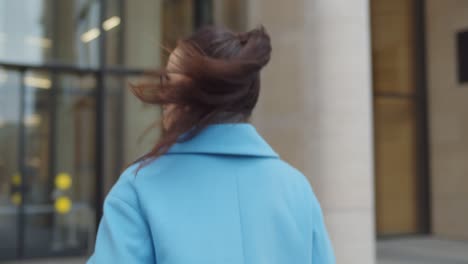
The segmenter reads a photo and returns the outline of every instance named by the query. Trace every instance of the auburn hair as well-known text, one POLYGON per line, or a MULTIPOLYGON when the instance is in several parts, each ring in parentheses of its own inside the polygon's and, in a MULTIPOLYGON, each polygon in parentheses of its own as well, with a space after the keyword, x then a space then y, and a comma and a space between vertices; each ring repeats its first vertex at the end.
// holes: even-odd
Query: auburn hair
POLYGON ((258 100, 260 87, 260 70, 269 62, 272 49, 269 36, 262 25, 250 31, 237 33, 222 27, 211 26, 202 28, 187 38, 179 40, 172 54, 177 56, 175 67, 158 69, 149 75, 149 80, 130 86, 132 93, 144 103, 158 105, 172 105, 170 126, 163 129, 162 135, 149 152, 134 162, 141 162, 140 167, 147 161, 157 158, 167 152, 175 142, 190 140, 209 125, 218 122, 221 113, 224 119, 240 115, 247 121, 258 100), (170 74, 179 74, 184 77, 178 81, 171 81, 170 74))

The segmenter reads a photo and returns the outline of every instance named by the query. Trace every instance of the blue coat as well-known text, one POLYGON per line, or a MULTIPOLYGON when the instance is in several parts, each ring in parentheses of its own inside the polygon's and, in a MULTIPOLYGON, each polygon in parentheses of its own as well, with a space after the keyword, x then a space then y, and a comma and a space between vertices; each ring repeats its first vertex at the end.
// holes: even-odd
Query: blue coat
POLYGON ((250 124, 219 124, 211 125, 190 141, 175 144, 168 153, 145 166, 135 175, 136 164, 125 171, 107 196, 104 206, 104 212, 97 235, 95 251, 87 263, 112 264, 122 263, 195 264, 324 264, 335 263, 332 247, 326 231, 320 206, 306 178, 298 171, 283 161, 279 157, 250 124))

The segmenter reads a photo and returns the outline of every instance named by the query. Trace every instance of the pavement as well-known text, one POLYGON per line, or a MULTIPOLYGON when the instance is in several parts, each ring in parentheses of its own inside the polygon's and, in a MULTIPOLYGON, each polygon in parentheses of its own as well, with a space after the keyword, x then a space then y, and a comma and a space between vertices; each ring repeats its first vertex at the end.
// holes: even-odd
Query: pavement
POLYGON ((382 239, 377 242, 377 264, 468 264, 468 241, 462 241, 446 240, 433 237, 422 236, 420 237, 409 237, 389 239, 382 239))
MULTIPOLYGON (((376 264, 468 264, 468 241, 460 241, 446 240, 425 236, 418 236, 414 237, 404 237, 388 239, 380 239, 377 243, 377 260, 376 264)), ((81 257, 79 258, 70 258, 42 259, 6 262, 3 264, 81 264, 86 262, 86 258, 81 257)), ((342 264, 355 264, 351 261, 347 263, 342 264)))
POLYGON ((28 260, 14 261, 0 262, 3 264, 83 264, 86 262, 87 258, 80 257, 77 257, 73 258, 63 258, 43 259, 34 259, 28 260))

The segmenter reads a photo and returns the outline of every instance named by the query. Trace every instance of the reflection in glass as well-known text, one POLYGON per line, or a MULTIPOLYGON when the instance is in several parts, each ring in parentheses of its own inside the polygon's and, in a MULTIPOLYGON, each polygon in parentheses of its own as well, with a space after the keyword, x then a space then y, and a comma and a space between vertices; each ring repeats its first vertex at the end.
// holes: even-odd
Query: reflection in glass
POLYGON ((12 62, 40 62, 51 57, 53 45, 52 35, 50 29, 51 24, 50 15, 50 7, 51 1, 23 0, 17 1, 0 1, 0 34, 0 60, 12 62))
MULTIPOLYGON (((106 45, 104 49, 106 53, 106 63, 109 65, 123 65, 123 29, 122 12, 122 1, 107 1, 105 16, 103 23, 103 28, 105 31, 106 41, 106 45)), ((136 6, 136 3, 132 4, 136 6)))
POLYGON ((20 190, 21 178, 19 174, 18 148, 19 138, 19 119, 20 111, 19 107, 20 93, 18 88, 20 83, 20 75, 17 73, 0 68, 0 165, 0 259, 11 258, 16 255, 16 249, 18 238, 17 227, 17 207, 21 202, 22 198, 20 190))
POLYGON ((50 172, 50 146, 49 142, 51 130, 50 128, 51 92, 52 83, 50 75, 46 72, 27 72, 23 80, 25 87, 25 94, 24 117, 23 122, 25 133, 25 138, 23 139, 25 143, 25 155, 22 159, 24 168, 23 182, 25 190, 24 197, 25 216, 26 222, 25 231, 25 242, 27 248, 34 245, 34 247, 40 249, 35 255, 41 252, 43 245, 48 244, 48 232, 47 227, 50 221, 48 214, 36 210, 42 208, 50 202, 49 195, 51 190, 48 183, 50 172))
MULTIPOLYGON (((161 60, 160 45, 173 46, 178 38, 185 36, 201 25, 212 23, 215 4, 213 0, 197 0, 163 1, 141 0, 131 4, 127 1, 107 1, 104 18, 100 22, 100 0, 69 0, 65 1, 49 0, 16 0, 14 1, 0 1, 0 61, 21 64, 36 64, 59 63, 76 65, 82 67, 98 67, 100 54, 99 39, 105 35, 107 39, 106 46, 102 48, 106 54, 106 62, 110 65, 124 65, 132 67, 152 67, 160 65, 161 60)), ((228 10, 236 10, 236 12, 224 12, 223 15, 234 13, 239 14, 238 5, 230 4, 228 10)), ((228 6, 226 1, 222 1, 224 6, 228 6)))
MULTIPOLYGON (((121 29, 123 32, 120 39, 115 39, 118 36, 109 34, 106 48, 112 48, 111 45, 121 45, 121 52, 111 54, 107 55, 115 57, 120 56, 123 58, 117 59, 118 58, 111 59, 110 63, 116 63, 125 65, 126 67, 143 68, 151 68, 160 65, 160 44, 162 44, 162 15, 167 11, 162 8, 165 2, 182 2, 180 1, 165 1, 139 0, 131 4, 127 1, 120 1, 120 3, 125 3, 125 6, 118 5, 119 1, 110 1, 108 13, 108 16, 114 16, 120 14, 125 18, 121 29)), ((179 19, 183 20, 185 17, 179 15, 179 19)))
MULTIPOLYGON (((96 187, 97 177, 103 180, 103 194, 107 193, 124 167, 147 151, 160 134, 160 127, 147 129, 161 117, 159 107, 144 105, 133 96, 127 88, 129 76, 113 73, 105 74, 104 107, 104 142, 96 142, 96 118, 98 106, 96 100, 96 77, 103 73, 104 66, 121 66, 132 71, 163 66, 168 53, 162 52, 161 45, 173 47, 178 38, 189 34, 198 26, 213 22, 212 14, 218 1, 201 0, 156 1, 152 0, 126 1, 106 1, 106 9, 101 21, 100 0, 0 0, 0 64, 20 64, 22 69, 11 65, 8 71, 0 68, 0 258, 10 258, 74 254, 83 254, 93 242, 96 213, 96 187), (96 153, 104 152, 103 175, 96 175, 96 153), (105 52, 106 65, 100 65, 101 52, 105 52), (88 75, 89 70, 81 71, 79 67, 90 68, 95 71, 88 75), (102 37, 106 37, 105 46, 100 46, 102 37), (31 71, 31 64, 38 65, 37 70, 31 71), (66 69, 59 67, 67 63, 66 69), (55 64, 51 71, 49 64, 55 64)), ((224 0, 224 10, 232 9, 224 0)))
POLYGON ((107 136, 104 138, 105 142, 104 157, 105 157, 104 164, 103 194, 106 195, 116 181, 123 169, 124 164, 123 161, 123 122, 124 116, 123 99, 122 97, 123 93, 126 89, 127 81, 125 77, 115 76, 111 76, 106 77, 105 100, 105 115, 104 134, 107 136))
POLYGON ((94 97, 95 81, 93 76, 80 76, 61 74, 53 74, 35 71, 26 73, 23 80, 25 87, 24 127, 25 131, 25 152, 24 161, 25 171, 24 180, 25 190, 24 197, 25 217, 24 236, 24 255, 29 256, 45 256, 53 254, 76 254, 85 250, 94 234, 94 210, 92 205, 95 193, 95 128, 95 101, 94 97))
MULTIPOLYGON (((245 31, 248 29, 247 26, 248 0, 212 0, 214 18, 213 19, 215 24, 220 25, 226 26, 235 31, 245 31)), ((200 1, 208 1, 206 0, 197 0, 200 1)))
POLYGON ((186 36, 193 32, 195 28, 194 9, 194 5, 196 2, 188 0, 184 0, 180 1, 164 1, 162 5, 163 10, 162 17, 162 26, 163 30, 162 35, 162 44, 170 48, 174 48, 179 38, 186 36))
POLYGON ((89 241, 94 235, 94 222, 95 218, 93 205, 95 192, 95 138, 95 116, 96 104, 94 96, 96 84, 94 76, 88 75, 80 77, 62 74, 55 77, 58 91, 56 98, 54 134, 54 162, 53 185, 52 198, 54 205, 51 248, 55 251, 67 252, 71 250, 86 249, 89 245, 89 241), (61 200, 71 202, 71 207, 62 206, 61 200))
POLYGON ((61 1, 47 0, 17 0, 13 1, 0 1, 0 57, 0 61, 13 63, 26 64, 63 63, 86 67, 94 67, 98 66, 99 51, 96 30, 99 26, 99 1, 95 0, 82 1, 74 0, 61 1))

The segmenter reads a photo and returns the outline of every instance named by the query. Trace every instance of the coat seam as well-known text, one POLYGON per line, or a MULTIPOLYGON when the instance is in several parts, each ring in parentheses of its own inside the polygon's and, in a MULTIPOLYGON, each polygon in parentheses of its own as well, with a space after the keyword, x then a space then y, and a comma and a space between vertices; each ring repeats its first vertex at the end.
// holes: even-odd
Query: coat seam
POLYGON ((239 188, 238 175, 235 175, 236 181, 236 194, 238 209, 239 222, 241 238, 240 240, 241 240, 242 259, 242 263, 245 263, 245 254, 244 241, 243 243, 244 238, 244 234, 242 220, 242 216, 240 203, 239 192, 239 188))
POLYGON ((128 202, 124 200, 124 199, 117 196, 113 194, 109 194, 107 197, 108 200, 114 199, 115 200, 122 204, 123 204, 127 207, 134 211, 136 214, 141 215, 138 209, 136 208, 128 202))
POLYGON ((137 190, 136 183, 136 178, 131 179, 131 186, 135 194, 135 196, 138 208, 140 212, 144 222, 146 224, 149 231, 149 235, 151 239, 151 244, 153 248, 155 262, 158 263, 158 259, 157 248, 155 244, 156 243, 157 235, 156 237, 154 236, 156 232, 152 227, 149 222, 149 218, 145 209, 140 199, 140 195, 137 190))

